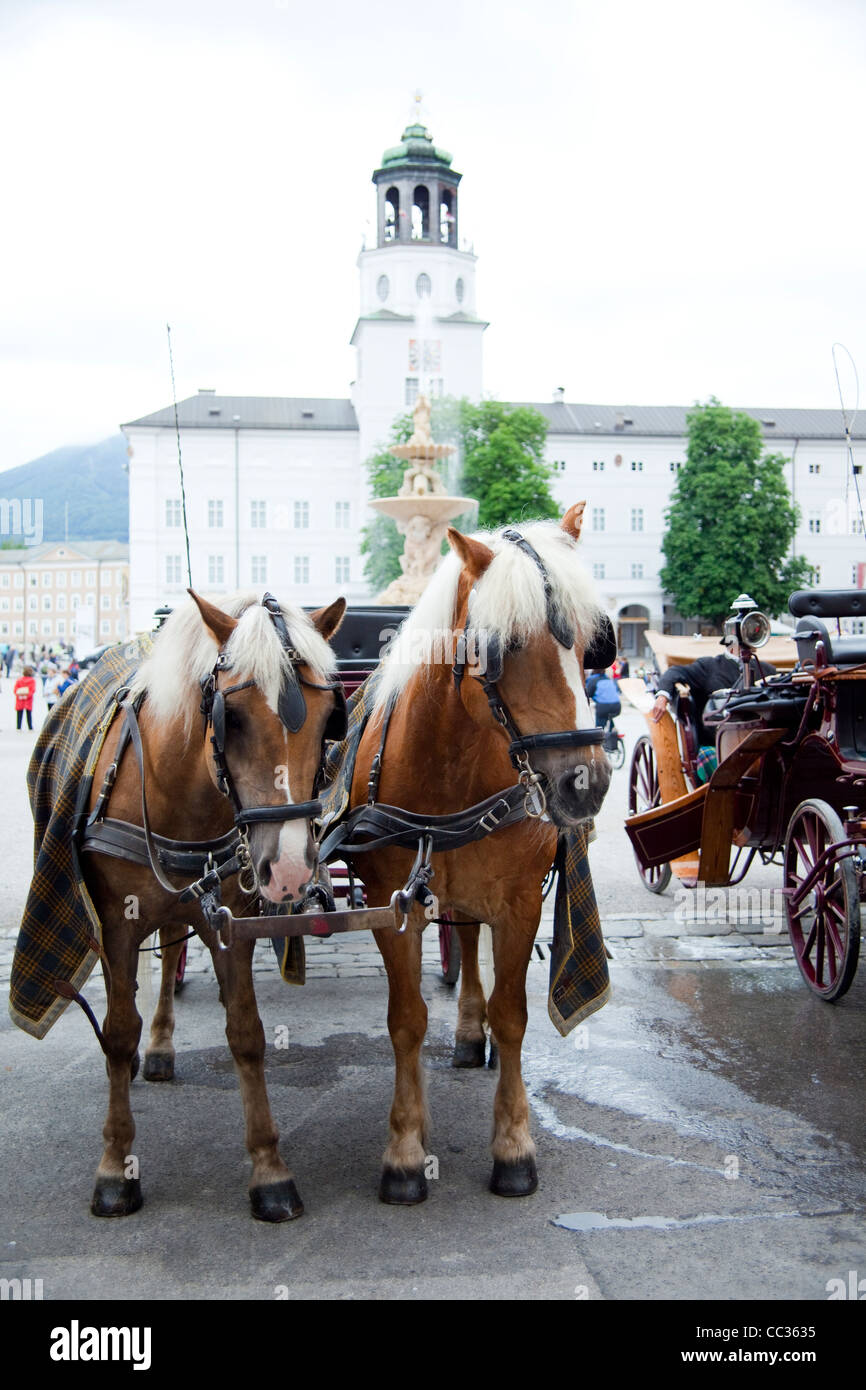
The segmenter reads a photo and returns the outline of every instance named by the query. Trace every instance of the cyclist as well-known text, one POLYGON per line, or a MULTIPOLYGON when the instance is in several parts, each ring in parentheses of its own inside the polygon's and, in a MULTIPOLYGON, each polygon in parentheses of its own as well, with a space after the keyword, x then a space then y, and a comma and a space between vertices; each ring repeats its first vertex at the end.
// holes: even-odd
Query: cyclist
POLYGON ((590 673, 586 683, 586 695, 595 701, 596 717, 596 727, 603 727, 621 711, 620 688, 609 667, 604 671, 590 673))

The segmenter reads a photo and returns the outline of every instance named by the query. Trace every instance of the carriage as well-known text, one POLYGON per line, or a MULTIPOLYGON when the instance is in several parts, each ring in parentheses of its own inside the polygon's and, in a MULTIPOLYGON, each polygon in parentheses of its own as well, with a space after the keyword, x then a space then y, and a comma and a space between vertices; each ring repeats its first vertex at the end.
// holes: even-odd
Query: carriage
POLYGON ((701 782, 694 712, 686 695, 679 700, 676 723, 666 714, 636 745, 631 765, 627 830, 645 886, 661 893, 674 873, 684 885, 729 886, 740 882, 757 855, 763 863, 782 862, 784 914, 797 965, 808 988, 826 1002, 836 1002, 848 991, 856 971, 860 941, 860 906, 866 891, 866 636, 842 636, 838 619, 866 617, 866 590, 810 590, 793 593, 788 607, 796 619, 797 667, 753 684, 752 662, 769 636, 770 624, 745 595, 738 599, 725 635, 744 667, 741 687, 715 695, 703 715, 706 727, 715 731, 717 766, 707 782, 701 782))

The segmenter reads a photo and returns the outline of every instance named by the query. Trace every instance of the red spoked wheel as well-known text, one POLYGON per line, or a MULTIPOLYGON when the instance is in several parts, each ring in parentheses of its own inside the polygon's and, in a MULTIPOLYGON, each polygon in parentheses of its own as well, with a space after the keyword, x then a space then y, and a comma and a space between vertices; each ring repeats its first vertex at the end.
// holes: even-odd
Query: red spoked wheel
POLYGON ((184 940, 179 954, 176 969, 174 987, 174 994, 179 993, 183 987, 185 982, 185 975, 187 960, 188 943, 184 940))
POLYGON ((455 927, 450 920, 445 920, 439 923, 439 937, 440 959, 443 978, 447 984, 454 985, 459 977, 461 962, 461 952, 459 936, 455 927))
POLYGON ((787 925, 797 964, 808 987, 824 1001, 834 1002, 843 996, 852 982, 858 962, 860 941, 860 907, 857 875, 850 854, 843 858, 830 857, 819 869, 814 882, 805 894, 800 891, 829 846, 846 842, 846 834, 839 816, 829 804, 820 800, 806 800, 798 806, 790 820, 784 848, 784 884, 787 925))
MULTIPOLYGON (((661 795, 656 757, 650 736, 644 735, 637 740, 634 748, 630 767, 628 805, 629 815, 637 814, 661 805, 661 795)), ((639 874, 645 886, 653 893, 662 894, 671 879, 671 869, 668 863, 647 870, 636 860, 639 874)))

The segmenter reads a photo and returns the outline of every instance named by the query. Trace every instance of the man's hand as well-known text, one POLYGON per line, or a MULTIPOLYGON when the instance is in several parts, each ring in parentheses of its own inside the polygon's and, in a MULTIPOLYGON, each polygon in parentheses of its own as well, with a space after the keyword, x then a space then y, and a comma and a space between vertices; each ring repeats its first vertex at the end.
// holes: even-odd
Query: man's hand
POLYGON ((650 712, 650 716, 655 723, 658 723, 667 709, 669 702, 665 695, 660 693, 656 698, 655 702, 650 712))

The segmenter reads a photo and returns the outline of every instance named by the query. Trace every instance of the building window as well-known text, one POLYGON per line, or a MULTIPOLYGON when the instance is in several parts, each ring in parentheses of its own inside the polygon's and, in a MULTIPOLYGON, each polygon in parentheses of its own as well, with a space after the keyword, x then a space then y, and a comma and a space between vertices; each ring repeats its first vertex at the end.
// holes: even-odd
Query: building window
POLYGON ((38 596, 34 595, 28 595, 28 611, 38 611, 38 596))
POLYGON ((644 466, 642 461, 631 461, 631 471, 643 471, 644 466))
POLYGON ((592 467, 594 471, 599 472, 604 471, 605 465, 604 461, 593 461, 592 467))
POLYGON ((250 504, 250 526, 254 529, 262 529, 266 527, 267 523, 267 505, 265 500, 252 500, 250 504))
POLYGON ((566 468, 566 463, 562 460, 554 460, 551 465, 554 471, 559 472, 564 472, 566 468))
POLYGON ((417 377, 407 377, 405 380, 404 402, 406 406, 414 406, 419 393, 419 381, 417 377))
POLYGON ((384 303, 388 298, 390 286, 388 276, 383 274, 378 277, 376 288, 378 298, 384 303))
POLYGON ((811 581, 813 585, 820 585, 821 581, 821 566, 813 566, 811 571, 812 579, 811 581))
POLYGON ((416 292, 418 299, 431 296, 432 286, 430 276, 423 271, 416 279, 416 292))
POLYGON ((335 583, 341 584, 350 582, 350 557, 338 556, 335 559, 335 583))
POLYGON ((67 583, 67 575, 66 571, 58 571, 55 580, 57 586, 66 588, 67 583))
POLYGON ((110 624, 110 620, 106 619, 102 619, 100 623, 100 635, 105 637, 110 636, 111 625, 110 624))
POLYGON ((66 593, 57 594, 56 603, 56 607, 58 611, 66 611, 66 593))
POLYGON ((255 555, 251 557, 251 582, 255 584, 267 583, 267 557, 263 555, 255 555))
POLYGON ((66 632, 66 628, 65 619, 59 618, 57 621, 57 632, 58 636, 65 636, 66 632))
POLYGON ((44 595, 42 605, 45 612, 50 612, 52 608, 52 599, 50 595, 44 595))
POLYGON ((117 636, 122 637, 124 633, 124 623, 122 618, 118 618, 115 623, 115 631, 117 636))
POLYGON ((338 529, 349 529, 351 524, 351 505, 349 501, 341 501, 339 500, 335 502, 335 527, 338 529))
POLYGON ((47 571, 49 572, 43 572, 42 578, 43 586, 48 587, 52 586, 53 576, 53 572, 47 571))
POLYGON ((29 577, 29 587, 34 588, 38 587, 38 576, 34 573, 30 573, 28 577, 29 577))
POLYGON ((821 474, 821 463, 810 463, 808 466, 808 470, 809 474, 821 474))
POLYGON ((223 528, 223 501, 220 499, 209 499, 208 504, 208 528, 223 528))
POLYGON ((455 293, 458 303, 462 303, 465 295, 465 286, 462 278, 458 278, 455 284, 455 293))
POLYGON ((42 623, 42 636, 50 636, 52 633, 52 625, 50 620, 44 620, 42 623))
POLYGON ((644 567, 642 563, 632 563, 631 568, 631 579, 641 580, 644 576, 644 567))
POLYGON ((77 611, 79 609, 81 602, 81 597, 78 593, 71 596, 71 607, 73 611, 77 611))
POLYGON ((101 595, 100 604, 103 609, 111 609, 113 605, 112 596, 106 592, 101 595))
MULTIPOLYGON (((165 557, 165 576, 167 585, 172 586, 181 584, 181 555, 170 555, 165 557)), ((78 608, 78 596, 73 596, 73 608, 78 608)))
POLYGON ((821 519, 819 514, 815 513, 810 515, 808 525, 809 532, 815 534, 820 533, 821 529, 821 519))
POLYGON ((167 528, 180 527, 182 524, 182 512, 181 499, 176 499, 172 498, 165 501, 165 524, 167 528))
POLYGON ((644 512, 642 508, 631 508, 631 528, 632 532, 642 532, 644 528, 644 512))
POLYGON ((210 555, 208 558, 208 582, 211 584, 222 585, 224 582, 224 559, 222 555, 210 555))
POLYGON ((297 584, 305 584, 309 583, 309 556, 294 556, 294 582, 297 584))
POLYGON ((294 527, 297 529, 309 529, 309 502, 305 501, 295 501, 294 506, 294 527))
POLYGON ((72 570, 70 577, 70 582, 73 586, 80 585, 82 576, 80 570, 72 570))
POLYGON ((605 530, 605 513, 604 508, 593 508, 592 513, 592 530, 602 532, 605 530))
POLYGON ((863 530, 863 521, 857 516, 851 518, 851 533, 855 535, 861 534, 863 530))
POLYGON ((87 587, 95 587, 96 583, 96 571, 87 571, 85 574, 85 583, 87 587))
POLYGON ((35 638, 38 634, 38 625, 37 620, 29 620, 27 625, 28 629, 28 635, 35 638))
POLYGON ((678 461, 671 461, 669 464, 669 469, 672 473, 680 470, 682 466, 682 463, 678 461))
POLYGON ((593 565, 593 579, 602 580, 605 578, 605 564, 602 562, 595 562, 593 565))
POLYGON ((7 573, 3 573, 0 577, 0 587, 7 588, 11 587, 10 575, 7 573))
POLYGON ((14 587, 19 588, 24 586, 24 575, 21 571, 14 574, 14 587))

